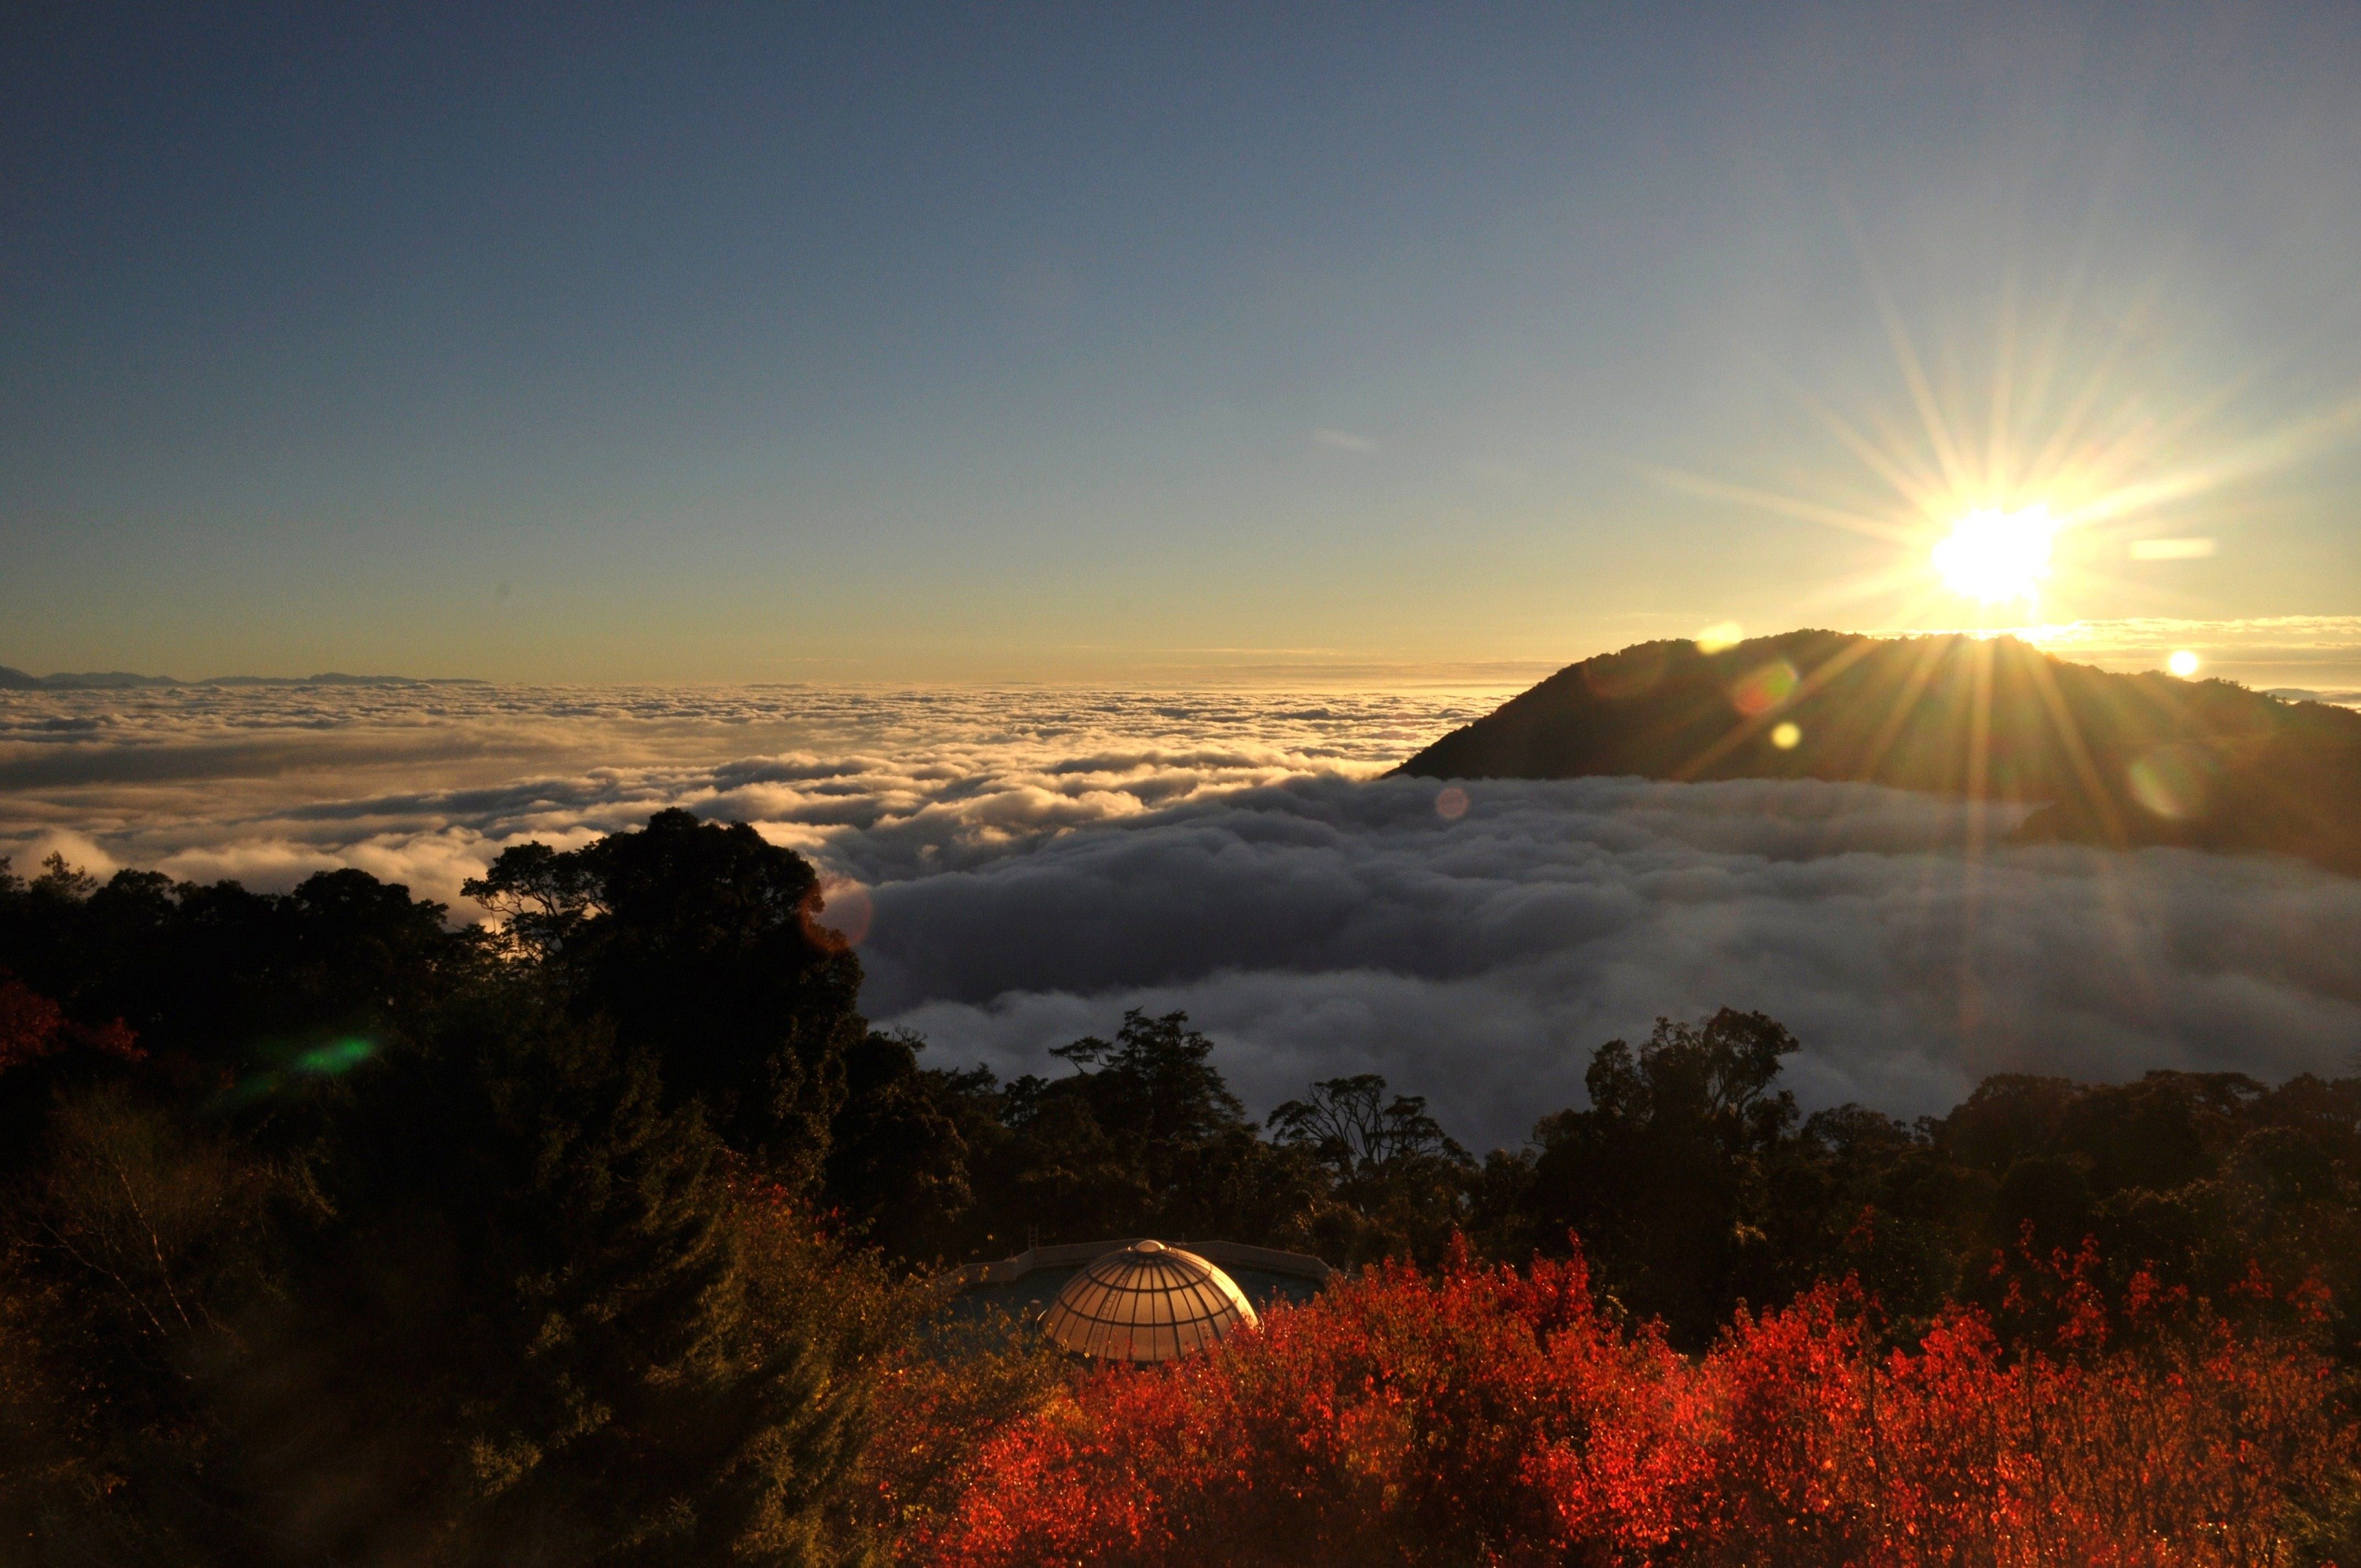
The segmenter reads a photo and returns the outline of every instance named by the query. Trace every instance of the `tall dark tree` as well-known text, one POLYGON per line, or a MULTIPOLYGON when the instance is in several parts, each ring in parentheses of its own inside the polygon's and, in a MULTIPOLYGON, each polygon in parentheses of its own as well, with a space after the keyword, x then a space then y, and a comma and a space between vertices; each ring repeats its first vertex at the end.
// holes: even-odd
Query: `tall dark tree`
POLYGON ((1345 1262, 1406 1254, 1431 1262, 1439 1256, 1467 1217, 1464 1200, 1474 1162, 1427 1111, 1424 1097, 1389 1094, 1382 1075, 1364 1074, 1315 1082, 1307 1097, 1274 1107, 1268 1121, 1274 1143, 1307 1154, 1329 1173, 1334 1198, 1356 1224, 1323 1223, 1320 1243, 1324 1253, 1345 1262))
POLYGON ((1587 1075, 1590 1108, 1556 1113, 1536 1125, 1529 1190, 1521 1201, 1527 1245, 1559 1248, 1572 1231, 1594 1252, 1602 1283, 1631 1310, 1663 1319, 1682 1343, 1702 1343, 1740 1298, 1763 1300, 1775 1286, 1765 1234, 1770 1169, 1799 1118, 1792 1093, 1775 1087, 1782 1058, 1800 1047, 1789 1031, 1763 1014, 1724 1008, 1700 1025, 1659 1019, 1651 1038, 1636 1050, 1620 1039, 1598 1048, 1587 1075))
POLYGON ((641 831, 617 833, 569 852, 537 844, 508 850, 465 891, 502 917, 517 947, 562 979, 579 1014, 609 1018, 624 1047, 648 1052, 658 1064, 667 1096, 702 1104, 715 1127, 737 1148, 758 1154, 804 1187, 820 1179, 832 1123, 846 1097, 845 1058, 868 1034, 855 1005, 862 976, 858 959, 815 921, 823 907, 818 875, 801 855, 766 842, 750 825, 703 823, 685 810, 657 812, 641 831))
POLYGON ((648 1058, 508 989, 447 1014, 426 1044, 401 1044, 358 1068, 307 1175, 266 1164, 120 1097, 70 1105, 24 1236, 38 1271, 6 1282, 62 1288, 33 1319, 104 1407, 79 1474, 107 1483, 90 1519, 52 1509, 29 1522, 74 1560, 279 1563, 434 1560, 434 1563, 792 1563, 835 1559, 862 1440, 868 1374, 837 1354, 823 1313, 750 1310, 771 1288, 746 1269, 746 1203, 729 1185, 730 1158, 695 1105, 664 1105, 648 1058))
POLYGON ((1285 1245, 1306 1245, 1323 1183, 1311 1158, 1264 1141, 1210 1058, 1214 1046, 1179 1012, 1153 1018, 1134 1008, 1113 1040, 1090 1036, 1051 1051, 1077 1069, 1053 1080, 1027 1075, 1002 1087, 985 1072, 941 1080, 970 1152, 980 1212, 970 1236, 980 1249, 1150 1233, 1173 1239, 1218 1237, 1285 1245))
POLYGON ((924 1043, 914 1036, 872 1033, 846 1055, 846 1098, 831 1130, 825 1190, 829 1205, 861 1239, 896 1257, 919 1263, 957 1249, 963 1226, 974 1209, 967 1141, 957 1112, 956 1077, 919 1068, 917 1055, 924 1043))
MULTIPOLYGON (((331 1053, 371 1050, 482 974, 488 952, 477 932, 450 928, 445 907, 353 869, 316 873, 285 894, 255 894, 236 883, 174 883, 158 873, 126 869, 102 883, 53 857, 38 878, 17 879, 0 861, 0 970, 60 1006, 70 1036, 132 1042, 144 1060, 152 1089, 189 1101, 237 1102, 262 1122, 253 1132, 284 1152, 317 1131, 301 1101, 232 1092, 331 1053)), ((61 1054, 34 1069, 0 1076, 0 1170, 38 1147, 37 1124, 52 1092, 89 1080, 104 1064, 86 1052, 61 1054)))
POLYGON ((243 1072, 268 1056, 306 1049, 340 1032, 368 1032, 445 993, 478 967, 482 947, 472 933, 450 929, 444 905, 412 898, 407 888, 351 869, 315 873, 286 894, 256 894, 236 883, 174 883, 157 872, 125 870, 102 883, 52 856, 42 874, 27 882, 9 875, 0 861, 0 966, 62 1004, 74 1020, 95 1025, 120 1017, 151 1052, 196 1063, 209 1074, 243 1072))

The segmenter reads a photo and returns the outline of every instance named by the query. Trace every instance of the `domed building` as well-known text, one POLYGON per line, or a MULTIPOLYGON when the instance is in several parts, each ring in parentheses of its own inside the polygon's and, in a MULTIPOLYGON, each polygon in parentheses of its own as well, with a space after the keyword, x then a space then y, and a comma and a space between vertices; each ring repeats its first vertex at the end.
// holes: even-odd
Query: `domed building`
POLYGON ((1049 1339, 1070 1351, 1100 1359, 1159 1363, 1213 1343, 1257 1320, 1254 1307, 1228 1275, 1201 1255, 1145 1238, 1092 1262, 1064 1285, 1041 1318, 1042 1330, 1049 1339))
POLYGON ((1307 1255, 1218 1241, 1176 1245, 1137 1239, 1038 1246, 1001 1262, 968 1265, 944 1277, 960 1315, 984 1317, 1001 1311, 1038 1324, 1046 1336, 1070 1352, 1101 1360, 1149 1363, 1171 1360, 1259 1321, 1258 1307, 1309 1300, 1333 1271, 1323 1261, 1307 1255))

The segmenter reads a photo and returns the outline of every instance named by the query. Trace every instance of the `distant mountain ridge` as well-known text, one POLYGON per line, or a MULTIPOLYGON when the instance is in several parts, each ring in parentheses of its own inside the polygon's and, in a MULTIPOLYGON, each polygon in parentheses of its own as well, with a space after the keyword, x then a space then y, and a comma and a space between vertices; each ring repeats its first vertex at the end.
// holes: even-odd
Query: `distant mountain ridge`
POLYGON ((0 665, 0 690, 104 690, 195 686, 226 687, 335 685, 395 686, 488 684, 478 680, 354 674, 331 672, 299 677, 226 675, 189 682, 167 675, 148 675, 125 672, 60 673, 40 677, 13 667, 0 665))
POLYGON ((2159 673, 2119 674, 2062 661, 2015 639, 1947 636, 1888 639, 1801 630, 1706 653, 1687 641, 1643 643, 1572 665, 1410 758, 1397 773, 1431 778, 1557 778, 1615 773, 1671 780, 1810 777, 2038 805, 2019 837, 2132 846, 2155 844, 2290 853, 2351 874, 2361 874, 2361 712, 2313 701, 2290 701, 2220 680, 2183 680, 2159 673))

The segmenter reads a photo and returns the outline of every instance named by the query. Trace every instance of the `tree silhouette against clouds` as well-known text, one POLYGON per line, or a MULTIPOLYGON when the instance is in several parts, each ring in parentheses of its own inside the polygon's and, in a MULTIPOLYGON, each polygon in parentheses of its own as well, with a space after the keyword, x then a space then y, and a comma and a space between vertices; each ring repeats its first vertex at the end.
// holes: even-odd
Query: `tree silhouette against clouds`
POLYGON ((575 851, 534 844, 507 850, 465 892, 504 918, 517 946, 564 984, 577 1013, 610 1019, 622 1044, 653 1054, 669 1096, 697 1101, 732 1146, 760 1155, 807 1188, 819 1179, 831 1123, 845 1101, 844 1057, 867 1033, 856 1007, 862 975, 858 959, 819 933, 819 879, 801 855, 766 842, 750 825, 705 823, 675 808, 655 814, 641 830, 611 834, 575 851))
POLYGON ((1650 1039, 1636 1049, 1618 1039, 1597 1049, 1586 1077, 1591 1105, 1549 1114, 1535 1126, 1529 1184, 1519 1205, 1527 1244, 1549 1249, 1575 1232, 1596 1246, 1604 1286, 1639 1314, 1665 1319, 1677 1343, 1696 1343, 1709 1336, 1738 1298, 1764 1300, 1773 1285, 1767 1238, 1773 1168, 1786 1151, 1799 1114, 1792 1093, 1776 1087, 1782 1058, 1801 1047, 1785 1027, 1761 1014, 1725 1008, 1699 1025, 1660 1018, 1650 1039))

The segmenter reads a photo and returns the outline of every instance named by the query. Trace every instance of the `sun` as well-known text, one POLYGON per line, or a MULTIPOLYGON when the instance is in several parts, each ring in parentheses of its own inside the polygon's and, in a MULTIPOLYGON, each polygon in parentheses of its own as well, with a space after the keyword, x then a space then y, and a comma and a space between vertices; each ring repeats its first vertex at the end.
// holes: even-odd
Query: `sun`
POLYGON ((1934 545, 1929 562, 1949 592, 1985 605, 2020 602, 2030 605, 2037 599, 2041 583, 2049 576, 2053 543, 2059 528, 2045 502, 2010 510, 1992 506, 1969 511, 1953 524, 1950 533, 1934 545))

